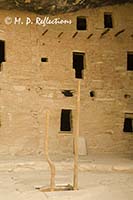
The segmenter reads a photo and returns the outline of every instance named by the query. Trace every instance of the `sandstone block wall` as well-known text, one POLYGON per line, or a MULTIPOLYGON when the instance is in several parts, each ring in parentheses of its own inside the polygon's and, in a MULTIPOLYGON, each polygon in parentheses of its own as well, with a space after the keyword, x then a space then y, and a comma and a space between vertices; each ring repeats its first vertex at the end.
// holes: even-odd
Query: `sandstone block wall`
POLYGON ((5 17, 9 16, 13 19, 20 16, 24 21, 27 16, 34 20, 38 15, 32 13, 20 11, 10 11, 0 10, 0 40, 5 40, 6 58, 6 62, 2 63, 2 69, 0 73, 0 118, 1 122, 0 133, 0 154, 21 155, 36 155, 43 154, 44 150, 44 143, 45 115, 47 108, 50 112, 49 142, 50 148, 50 153, 64 154, 69 155, 73 154, 73 133, 75 129, 77 88, 77 79, 75 79, 75 71, 73 68, 73 60, 72 58, 73 52, 81 52, 85 53, 85 64, 83 72, 83 78, 81 82, 81 105, 80 128, 80 136, 85 138, 88 153, 91 152, 110 152, 133 153, 133 137, 132 133, 124 133, 123 129, 125 113, 133 113, 133 103, 132 99, 133 91, 132 89, 133 71, 127 71, 127 52, 133 52, 132 34, 133 14, 132 15, 133 6, 129 4, 118 6, 111 6, 93 9, 83 10, 74 13, 64 14, 57 16, 48 16, 51 18, 59 17, 62 19, 72 19, 72 25, 56 25, 38 26, 34 24, 27 26, 25 24, 17 25, 12 24, 8 25, 4 22, 5 17), (61 109, 72 109, 72 131, 68 132, 61 132, 60 127, 61 109), (101 34, 105 31, 103 19, 104 12, 112 13, 113 21, 113 27, 101 38, 101 34), (85 16, 87 20, 87 31, 76 31, 76 20, 77 16, 85 16), (65 89, 73 91, 73 97, 65 97, 61 91, 65 89), (124 29, 125 31, 115 38, 115 34, 124 29), (95 97, 90 97, 90 91, 95 91, 95 97), (48 58, 48 62, 41 62, 42 57, 48 58), (94 34, 88 40, 87 37, 91 34, 94 34), (77 32, 76 38, 71 37, 77 32), (47 33, 43 34, 47 29, 47 33), (58 35, 63 32, 61 36, 58 35))

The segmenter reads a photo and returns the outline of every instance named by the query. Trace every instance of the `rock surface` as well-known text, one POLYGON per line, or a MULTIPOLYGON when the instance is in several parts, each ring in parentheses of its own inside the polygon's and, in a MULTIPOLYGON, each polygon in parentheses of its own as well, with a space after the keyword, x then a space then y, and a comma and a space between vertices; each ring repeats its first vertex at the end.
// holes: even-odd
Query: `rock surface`
POLYGON ((51 1, 47 0, 0 0, 0 9, 13 9, 26 10, 40 14, 53 14, 70 12, 80 10, 78 9, 93 7, 97 7, 109 5, 118 4, 128 3, 133 3, 133 1, 131 0, 91 0, 49 0, 51 1))

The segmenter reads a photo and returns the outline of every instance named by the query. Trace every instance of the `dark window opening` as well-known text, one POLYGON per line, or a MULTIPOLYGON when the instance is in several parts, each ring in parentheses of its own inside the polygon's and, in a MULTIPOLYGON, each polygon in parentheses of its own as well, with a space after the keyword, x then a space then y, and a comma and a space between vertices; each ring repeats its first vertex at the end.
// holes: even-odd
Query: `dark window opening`
POLYGON ((133 133, 133 113, 126 113, 125 116, 124 124, 123 131, 126 132, 133 133))
POLYGON ((61 125, 60 130, 63 131, 71 131, 71 110, 62 109, 61 114, 61 125))
POLYGON ((112 17, 112 15, 110 14, 105 13, 104 16, 104 28, 113 28, 112 17))
POLYGON ((73 67, 75 70, 75 78, 83 79, 81 78, 83 78, 83 74, 82 74, 84 67, 84 55, 86 54, 82 53, 74 52, 73 55, 73 67))
POLYGON ((95 96, 95 92, 94 91, 90 91, 90 97, 94 97, 95 96))
POLYGON ((48 58, 41 58, 41 62, 48 62, 48 58))
POLYGON ((0 65, 1 67, 1 63, 4 62, 5 62, 5 42, 1 40, 0 41, 0 65))
POLYGON ((0 64, 0 73, 3 69, 3 67, 1 63, 0 64))
POLYGON ((127 56, 127 70, 132 71, 133 69, 133 53, 128 53, 127 56))
POLYGON ((75 77, 79 79, 82 79, 83 76, 82 71, 81 69, 75 69, 75 77))
POLYGON ((64 96, 68 97, 72 97, 73 96, 73 92, 70 90, 64 90, 61 92, 65 95, 64 96))
POLYGON ((133 119, 131 118, 125 118, 124 124, 124 128, 123 131, 126 132, 133 132, 133 119))
POLYGON ((86 30, 87 28, 87 26, 86 17, 77 17, 77 30, 86 30))

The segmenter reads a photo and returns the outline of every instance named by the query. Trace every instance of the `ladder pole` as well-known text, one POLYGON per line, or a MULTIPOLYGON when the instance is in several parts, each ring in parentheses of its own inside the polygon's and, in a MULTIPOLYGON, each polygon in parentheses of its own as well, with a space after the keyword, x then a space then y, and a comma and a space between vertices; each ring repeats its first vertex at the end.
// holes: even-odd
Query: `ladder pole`
POLYGON ((76 124, 76 128, 74 132, 74 171, 73 184, 73 188, 74 190, 78 190, 78 156, 79 152, 78 147, 79 131, 80 114, 80 86, 81 88, 80 84, 81 86, 80 81, 81 81, 79 78, 78 83, 77 98, 77 113, 76 124))
POLYGON ((55 165, 54 164, 50 159, 48 152, 49 147, 48 146, 48 135, 49 121, 49 111, 47 111, 46 114, 46 119, 45 134, 45 145, 44 149, 45 151, 46 161, 48 162, 50 169, 51 174, 50 181, 50 190, 53 191, 55 190, 55 165))

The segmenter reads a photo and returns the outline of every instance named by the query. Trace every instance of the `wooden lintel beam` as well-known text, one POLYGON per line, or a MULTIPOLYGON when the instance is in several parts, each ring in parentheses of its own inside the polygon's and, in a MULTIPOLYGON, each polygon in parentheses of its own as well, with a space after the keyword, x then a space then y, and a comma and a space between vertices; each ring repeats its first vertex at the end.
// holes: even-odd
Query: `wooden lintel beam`
POLYGON ((100 39, 102 37, 110 31, 109 27, 108 29, 107 29, 103 32, 101 34, 100 39))
POLYGON ((43 37, 48 31, 48 29, 46 29, 42 34, 43 37))
POLYGON ((57 36, 58 38, 61 37, 62 34, 63 36, 63 32, 62 32, 57 36))
POLYGON ((71 37, 74 38, 77 36, 78 32, 75 32, 73 36, 71 37))
POLYGON ((125 32, 125 29, 123 29, 119 31, 115 34, 115 38, 116 37, 122 33, 125 32))
POLYGON ((92 33, 86 38, 89 39, 93 36, 93 33, 92 33))

